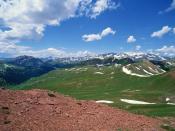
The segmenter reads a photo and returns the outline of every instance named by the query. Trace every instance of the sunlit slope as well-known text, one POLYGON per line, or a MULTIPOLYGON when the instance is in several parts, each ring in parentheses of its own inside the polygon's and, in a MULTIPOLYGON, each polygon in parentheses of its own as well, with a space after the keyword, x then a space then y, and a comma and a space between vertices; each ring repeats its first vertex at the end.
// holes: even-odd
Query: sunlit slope
MULTIPOLYGON (((64 69, 52 71, 47 74, 43 75, 39 77, 33 78, 18 86, 14 87, 16 89, 33 89, 31 88, 47 89, 60 92, 60 93, 74 97, 79 99, 98 100, 110 100, 115 102, 111 105, 123 108, 135 112, 149 115, 164 116, 175 116, 175 106, 171 105, 167 105, 166 99, 167 97, 174 98, 175 94, 175 80, 172 76, 167 73, 162 74, 149 77, 140 77, 128 75, 122 72, 122 67, 109 66, 105 66, 100 68, 89 66, 88 67, 64 69), (120 99, 130 99, 157 103, 154 105, 134 105, 125 103, 120 101, 120 99)), ((172 100, 170 102, 175 103, 174 99, 170 99, 172 100)))
POLYGON ((123 72, 129 75, 131 75, 141 77, 149 77, 155 75, 159 75, 165 73, 165 71, 159 67, 146 60, 144 60, 137 63, 131 64, 129 64, 127 65, 122 67, 123 72))

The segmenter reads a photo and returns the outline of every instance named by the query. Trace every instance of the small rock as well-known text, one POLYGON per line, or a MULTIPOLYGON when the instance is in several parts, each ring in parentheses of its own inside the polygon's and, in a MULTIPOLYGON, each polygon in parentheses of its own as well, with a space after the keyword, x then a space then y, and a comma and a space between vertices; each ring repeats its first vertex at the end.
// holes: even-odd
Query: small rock
POLYGON ((12 122, 10 120, 6 120, 5 119, 4 124, 8 124, 12 122))
POLYGON ((71 117, 69 114, 65 113, 65 114, 67 117, 71 117))
POLYGON ((3 106, 2 109, 4 110, 8 110, 9 108, 5 106, 3 106))
POLYGON ((0 87, 0 89, 5 90, 7 88, 3 87, 0 87))
POLYGON ((82 105, 82 103, 81 102, 77 102, 78 105, 82 105))
POLYGON ((3 108, 2 106, 2 112, 5 114, 10 114, 10 112, 8 107, 4 106, 3 108))
POLYGON ((56 97, 53 93, 49 92, 48 91, 48 96, 52 97, 56 97))

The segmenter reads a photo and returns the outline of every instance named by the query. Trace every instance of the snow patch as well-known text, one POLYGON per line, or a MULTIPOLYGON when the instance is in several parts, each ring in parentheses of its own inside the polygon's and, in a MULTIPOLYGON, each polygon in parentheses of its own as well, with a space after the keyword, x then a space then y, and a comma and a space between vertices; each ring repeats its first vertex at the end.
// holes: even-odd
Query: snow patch
POLYGON ((105 65, 101 64, 96 64, 97 67, 100 68, 98 67, 103 67, 105 65))
POLYGON ((122 71, 126 74, 134 76, 143 77, 151 77, 147 75, 142 75, 134 73, 132 73, 132 71, 128 69, 124 66, 122 67, 122 71))
POLYGON ((132 90, 128 89, 126 90, 121 91, 124 92, 138 92, 142 90, 132 90))
POLYGON ((171 103, 169 102, 166 104, 171 105, 175 105, 175 103, 171 103))
POLYGON ((76 70, 76 68, 72 68, 67 71, 72 71, 76 70))
POLYGON ((151 71, 156 71, 152 69, 154 68, 148 67, 151 71))
POLYGON ((167 64, 172 65, 174 65, 170 62, 167 62, 167 64))
POLYGON ((150 67, 147 68, 151 69, 149 70, 158 74, 159 74, 159 71, 156 69, 154 69, 150 67))
POLYGON ((11 67, 13 66, 7 65, 9 64, 4 64, 5 69, 6 68, 11 67))
POLYGON ((115 73, 113 72, 109 73, 112 75, 115 73))
POLYGON ((151 73, 144 69, 143 70, 144 72, 150 75, 155 75, 151 73))
POLYGON ((134 67, 138 70, 140 70, 140 68, 138 67, 134 67))
POLYGON ((105 100, 99 100, 95 102, 98 103, 105 103, 110 104, 115 103, 113 101, 105 100))
MULTIPOLYGON (((126 74, 134 76, 143 77, 150 77, 154 75, 159 75, 164 73, 167 72, 162 69, 161 70, 160 68, 161 72, 156 69, 154 69, 150 67, 148 67, 150 71, 151 70, 153 72, 150 72, 145 69, 142 70, 145 74, 140 74, 134 73, 130 70, 127 68, 131 65, 129 64, 127 65, 122 67, 122 71, 126 74), (151 73, 154 72, 155 72, 155 74, 151 73)), ((141 66, 137 67, 134 67, 138 70, 141 70, 142 66, 141 68, 141 66)))
POLYGON ((152 103, 141 101, 134 100, 124 99, 120 99, 120 101, 131 104, 155 104, 157 103, 152 103))
POLYGON ((123 72, 127 74, 130 74, 133 73, 124 66, 122 68, 123 72))
POLYGON ((100 72, 96 72, 93 74, 101 74, 101 75, 105 73, 100 72))
POLYGON ((166 71, 162 69, 161 68, 162 73, 165 73, 166 71))
POLYGON ((128 67, 132 64, 128 64, 127 67, 128 67))
POLYGON ((167 97, 166 100, 166 102, 170 101, 170 98, 167 97))

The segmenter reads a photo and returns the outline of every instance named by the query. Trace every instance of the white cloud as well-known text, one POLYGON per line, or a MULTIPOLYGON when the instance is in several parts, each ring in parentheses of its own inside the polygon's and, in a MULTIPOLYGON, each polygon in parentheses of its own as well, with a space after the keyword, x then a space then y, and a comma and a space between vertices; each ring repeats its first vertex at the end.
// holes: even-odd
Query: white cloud
POLYGON ((24 39, 28 38, 28 39, 36 37, 40 37, 42 36, 46 26, 48 25, 52 26, 59 25, 61 21, 63 21, 70 18, 80 16, 78 15, 83 15, 91 17, 95 17, 99 15, 106 10, 111 9, 115 7, 115 3, 111 0, 97 0, 94 4, 92 0, 51 0, 53 1, 47 0, 10 0, 8 1, 1 1, 0 4, 0 18, 3 22, 4 26, 9 28, 9 30, 1 31, 0 34, 0 39, 24 39))
POLYGON ((8 39, 6 40, 13 39, 24 39, 28 38, 41 37, 45 28, 45 26, 50 25, 57 25, 62 21, 66 19, 68 19, 72 17, 75 17, 80 1, 81 0, 69 0, 65 1, 51 0, 53 1, 47 0, 12 0, 10 1, 1 1, 0 15, 0 19, 2 19, 4 24, 4 26, 9 28, 9 30, 3 31, 1 31, 0 38, 1 40, 8 39))
POLYGON ((112 2, 114 1, 108 0, 97 0, 95 4, 92 8, 91 12, 92 12, 90 16, 91 18, 95 18, 100 14, 103 12, 108 9, 115 9, 119 7, 120 6, 120 2, 117 6, 116 3, 112 2))
POLYGON ((163 46, 162 48, 154 50, 156 51, 154 52, 156 52, 163 55, 168 56, 175 56, 175 46, 165 46, 167 45, 163 46))
MULTIPOLYGON (((95 18, 103 12, 110 9, 115 9, 116 5, 114 1, 112 0, 95 0, 97 1, 89 0, 1 0, 0 3, 0 21, 1 25, 0 30, 0 46, 5 48, 6 45, 8 48, 7 51, 10 51, 13 55, 13 49, 18 51, 22 54, 21 49, 22 51, 23 47, 15 44, 22 40, 29 39, 33 39, 40 38, 44 35, 44 31, 47 25, 48 26, 58 26, 63 21, 74 17, 85 16, 92 18, 95 18), (6 43, 7 44, 2 44, 2 43, 6 43), (9 43, 13 43, 14 44, 9 44, 9 43)), ((31 53, 35 54, 45 52, 46 50, 32 52, 34 51, 30 50, 31 53)), ((59 55, 59 52, 51 50, 53 51, 52 52, 57 52, 59 55)), ((51 52, 49 48, 47 52, 51 52)), ((30 51, 26 50, 24 51, 28 52, 30 51)), ((24 48, 28 48, 29 47, 24 47, 24 48)), ((2 52, 5 50, 1 51, 2 52)))
POLYGON ((19 46, 13 43, 0 42, 0 53, 13 54, 14 55, 19 53, 20 51, 20 53, 30 50, 30 47, 24 46, 19 46))
POLYGON ((65 57, 81 57, 90 56, 94 56, 97 54, 87 51, 70 52, 65 51, 61 49, 50 48, 39 50, 34 50, 30 47, 24 46, 20 46, 13 43, 10 43, 0 42, 0 53, 4 53, 9 55, 8 56, 14 57, 23 55, 27 55, 37 57, 43 58, 51 56, 54 57, 64 58, 65 57))
POLYGON ((113 30, 109 27, 108 27, 101 32, 102 33, 94 34, 87 34, 89 35, 86 34, 82 36, 82 39, 87 42, 96 41, 96 40, 100 40, 104 37, 110 34, 114 35, 114 34, 117 32, 113 30))
POLYGON ((135 37, 131 35, 131 36, 128 37, 127 42, 127 43, 131 43, 136 42, 136 41, 135 37))
POLYGON ((164 53, 168 52, 171 53, 175 53, 175 47, 173 46, 165 46, 167 45, 163 46, 162 48, 156 50, 156 51, 164 53))
POLYGON ((141 48, 140 44, 139 46, 138 44, 136 47, 136 50, 140 50, 141 48))
POLYGON ((172 0, 172 2, 170 6, 166 9, 162 11, 158 11, 160 12, 157 14, 161 14, 175 10, 175 0, 172 0))
POLYGON ((92 34, 86 35, 86 34, 82 36, 83 40, 87 42, 96 41, 97 40, 101 40, 101 35, 97 34, 92 34))
POLYGON ((175 10, 175 0, 172 0, 172 2, 170 6, 171 7, 168 7, 165 11, 165 12, 169 12, 170 11, 175 10))
POLYGON ((104 37, 110 34, 114 35, 114 34, 117 32, 113 30, 109 27, 105 29, 104 29, 101 34, 101 37, 104 37))
POLYGON ((172 28, 168 26, 163 26, 161 30, 154 32, 151 34, 151 37, 156 37, 160 38, 166 34, 171 31, 172 28))
POLYGON ((175 34, 175 26, 173 29, 173 33, 175 34))

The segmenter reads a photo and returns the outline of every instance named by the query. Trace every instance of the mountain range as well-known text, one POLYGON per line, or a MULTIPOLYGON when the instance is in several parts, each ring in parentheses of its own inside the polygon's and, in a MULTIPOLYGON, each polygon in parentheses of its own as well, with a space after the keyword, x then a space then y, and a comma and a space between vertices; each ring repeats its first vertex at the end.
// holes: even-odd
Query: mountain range
MULTIPOLYGON (((129 64, 133 64, 138 65, 138 63, 145 61, 149 62, 151 65, 151 67, 156 67, 161 68, 157 70, 161 70, 168 71, 175 67, 175 58, 165 57, 159 55, 148 53, 119 53, 121 54, 113 53, 109 53, 105 54, 102 54, 94 56, 78 57, 55 58, 51 57, 47 58, 37 58, 30 56, 19 56, 15 58, 5 58, 1 59, 0 64, 0 85, 3 86, 18 84, 27 80, 33 77, 39 76, 53 70, 61 68, 68 68, 76 66, 87 66, 85 65, 101 66, 118 65, 125 66, 129 64)), ((150 73, 154 73, 153 72, 149 70, 150 73)))

